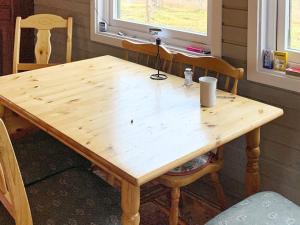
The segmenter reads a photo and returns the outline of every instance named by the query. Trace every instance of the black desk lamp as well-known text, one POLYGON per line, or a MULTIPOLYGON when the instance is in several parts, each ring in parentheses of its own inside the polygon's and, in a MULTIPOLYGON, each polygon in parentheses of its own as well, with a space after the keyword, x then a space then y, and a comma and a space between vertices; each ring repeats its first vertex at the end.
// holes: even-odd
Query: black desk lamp
POLYGON ((155 74, 152 74, 150 77, 151 79, 156 80, 163 80, 167 79, 167 75, 163 74, 160 73, 161 60, 160 57, 160 50, 161 40, 160 38, 156 38, 157 52, 156 61, 157 71, 159 71, 155 74))

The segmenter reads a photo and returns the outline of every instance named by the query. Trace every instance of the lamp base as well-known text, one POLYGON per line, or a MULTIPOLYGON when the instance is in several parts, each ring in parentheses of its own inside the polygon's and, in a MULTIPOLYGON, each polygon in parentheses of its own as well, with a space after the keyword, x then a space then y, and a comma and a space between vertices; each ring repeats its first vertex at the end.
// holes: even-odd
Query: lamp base
POLYGON ((151 79, 156 80, 164 80, 168 78, 167 75, 163 74, 152 74, 150 77, 151 79))

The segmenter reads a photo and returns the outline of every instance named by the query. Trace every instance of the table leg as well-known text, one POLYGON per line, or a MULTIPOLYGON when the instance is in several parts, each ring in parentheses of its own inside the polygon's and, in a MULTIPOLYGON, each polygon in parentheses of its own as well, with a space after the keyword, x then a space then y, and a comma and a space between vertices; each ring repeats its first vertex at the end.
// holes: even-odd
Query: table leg
POLYGON ((122 188, 121 194, 121 198, 122 198, 121 202, 122 208, 122 225, 139 225, 140 223, 140 216, 139 212, 140 204, 140 187, 134 185, 126 181, 122 181, 122 185, 121 190, 122 188))
POLYGON ((259 148, 260 142, 260 128, 258 128, 246 134, 247 144, 247 148, 246 150, 248 162, 247 161, 246 176, 246 183, 245 181, 246 189, 246 195, 249 196, 258 192, 260 188, 260 181, 259 166, 260 146, 259 148))

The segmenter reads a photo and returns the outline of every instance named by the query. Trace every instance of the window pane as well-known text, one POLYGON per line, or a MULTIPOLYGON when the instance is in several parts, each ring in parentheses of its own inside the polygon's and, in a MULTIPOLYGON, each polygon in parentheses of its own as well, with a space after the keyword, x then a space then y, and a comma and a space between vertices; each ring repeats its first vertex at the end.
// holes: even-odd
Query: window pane
POLYGON ((208 0, 184 0, 186 1, 178 0, 117 0, 117 19, 143 24, 162 27, 191 32, 200 33, 207 36, 207 4, 208 0))
POLYGON ((293 49, 300 50, 300 9, 300 0, 290 0, 290 39, 289 48, 293 49))

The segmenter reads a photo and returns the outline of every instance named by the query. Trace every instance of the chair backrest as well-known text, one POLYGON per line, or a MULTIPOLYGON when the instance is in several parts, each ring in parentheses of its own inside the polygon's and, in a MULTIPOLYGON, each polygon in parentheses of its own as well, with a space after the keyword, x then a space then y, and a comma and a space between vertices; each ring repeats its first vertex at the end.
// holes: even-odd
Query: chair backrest
POLYGON ((54 28, 63 28, 67 29, 66 59, 66 63, 71 62, 72 46, 72 33, 73 21, 71 17, 65 19, 59 16, 48 14, 37 14, 24 19, 20 17, 16 17, 15 38, 14 48, 13 67, 13 73, 17 73, 19 71, 24 71, 36 69, 51 66, 56 64, 49 64, 49 60, 51 55, 52 48, 50 39, 51 37, 51 33, 50 31, 54 28), (36 63, 19 63, 20 51, 21 29, 28 28, 37 30, 36 38, 35 51, 35 59, 36 63))
POLYGON ((233 94, 237 94, 238 81, 242 79, 244 74, 244 68, 236 68, 231 65, 225 61, 223 59, 211 56, 201 56, 197 57, 185 55, 186 54, 176 53, 173 58, 173 62, 179 64, 179 73, 183 75, 185 67, 191 67, 193 70, 195 76, 196 72, 196 69, 199 68, 204 70, 204 75, 207 76, 209 75, 209 71, 215 73, 216 77, 225 76, 225 81, 224 90, 232 93, 233 94))
POLYGON ((16 225, 32 225, 32 218, 29 204, 20 171, 13 148, 11 142, 4 124, 0 118, 0 199, 3 204, 8 211, 15 220, 16 225))
MULTIPOLYGON (((122 43, 122 47, 126 50, 125 53, 125 59, 129 61, 129 52, 133 52, 135 54, 134 61, 134 62, 139 63, 144 59, 145 59, 146 65, 149 66, 151 65, 151 58, 155 60, 154 66, 157 67, 156 57, 157 55, 158 50, 157 45, 156 45, 152 43, 137 43, 125 40, 123 40, 122 43)), ((160 55, 161 63, 161 67, 164 72, 171 73, 173 54, 163 46, 159 46, 160 55)))

